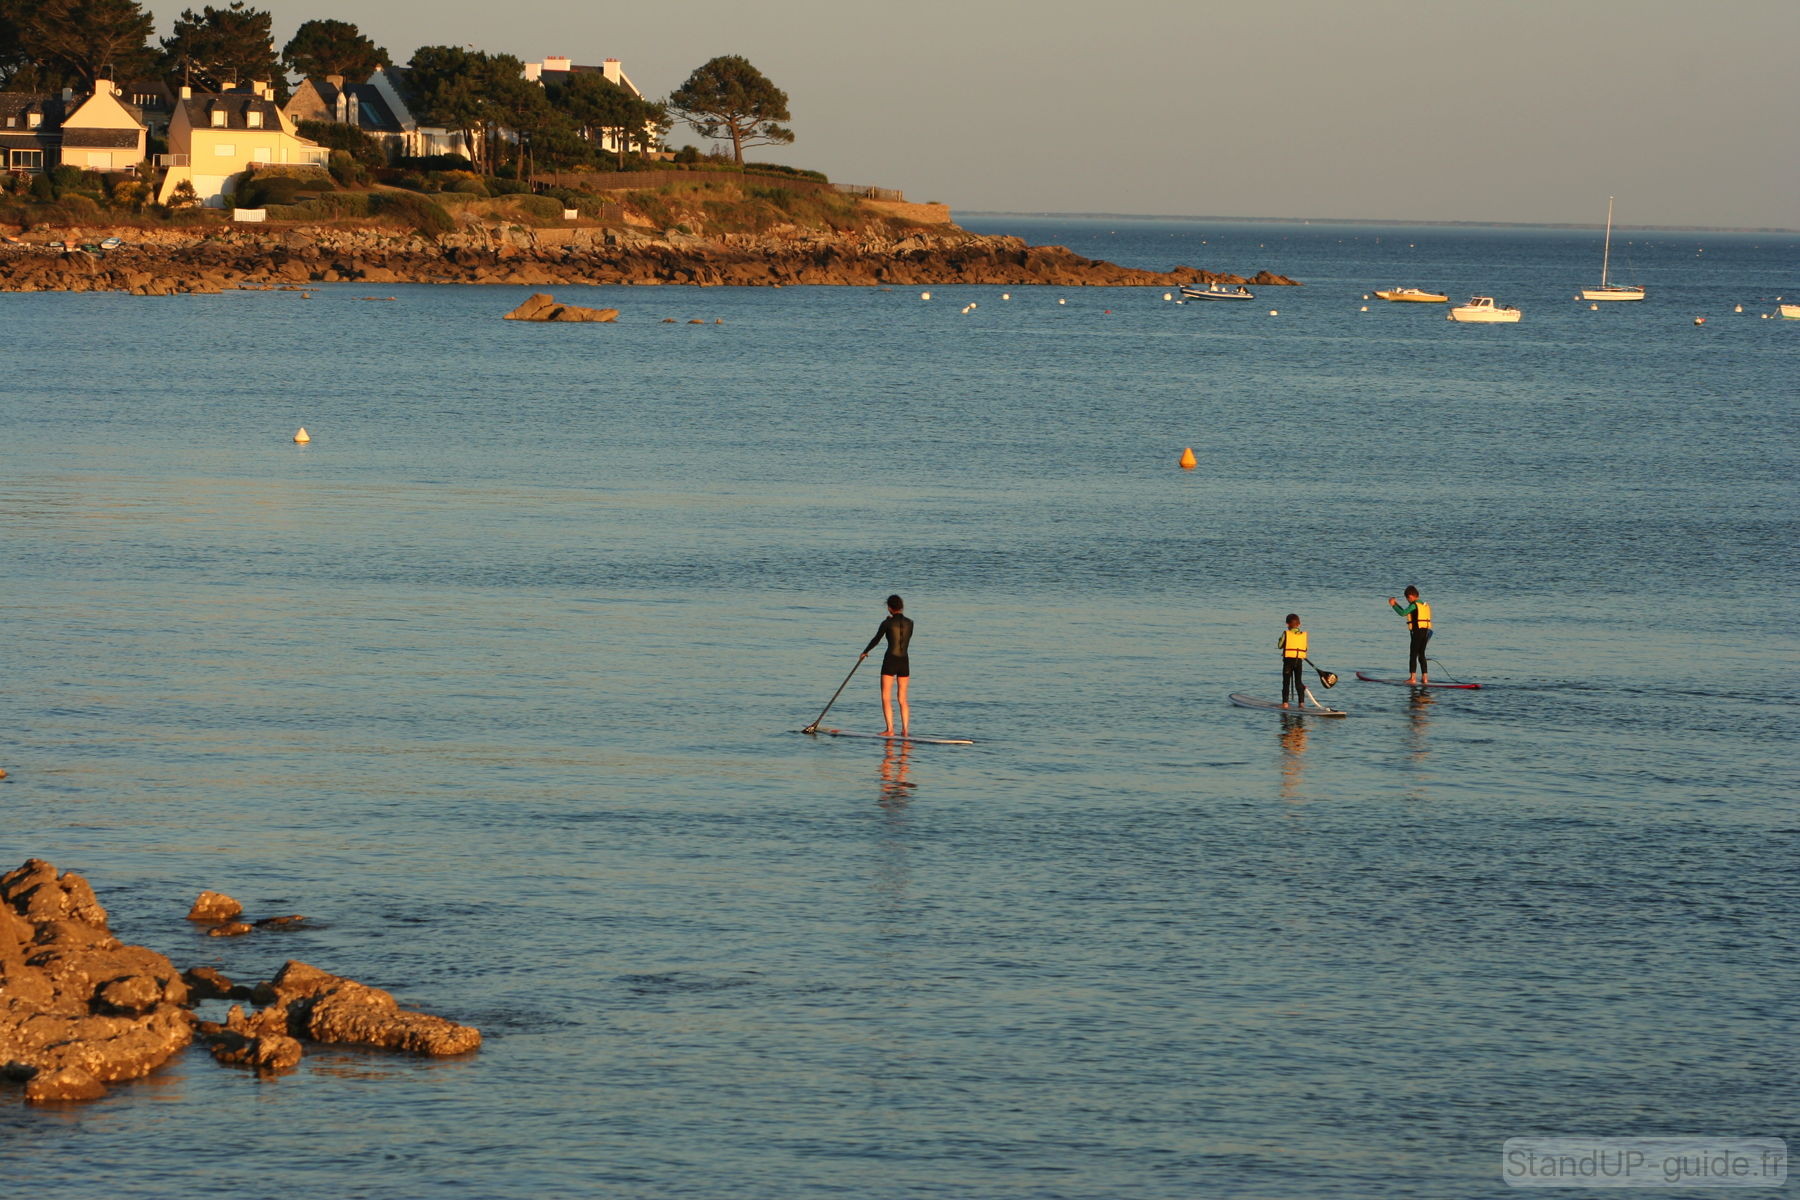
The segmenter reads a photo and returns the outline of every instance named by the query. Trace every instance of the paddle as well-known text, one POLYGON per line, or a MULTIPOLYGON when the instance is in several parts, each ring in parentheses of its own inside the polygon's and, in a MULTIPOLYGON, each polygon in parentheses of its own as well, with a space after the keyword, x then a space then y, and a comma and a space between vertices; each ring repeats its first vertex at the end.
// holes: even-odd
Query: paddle
POLYGON ((816 733, 823 719, 861 665, 865 655, 858 659, 838 688, 814 722, 800 731, 807 734, 816 733))
POLYGON ((1322 685, 1328 689, 1333 688, 1338 681, 1338 675, 1320 668, 1308 658, 1304 661, 1315 670, 1322 685))

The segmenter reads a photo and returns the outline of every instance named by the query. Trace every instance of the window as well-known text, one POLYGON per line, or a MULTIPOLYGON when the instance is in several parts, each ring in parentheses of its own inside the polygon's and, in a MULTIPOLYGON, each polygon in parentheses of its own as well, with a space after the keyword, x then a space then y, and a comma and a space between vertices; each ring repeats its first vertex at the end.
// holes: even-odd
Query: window
POLYGON ((99 152, 91 151, 87 153, 87 169, 94 170, 110 171, 112 167, 112 155, 110 151, 99 152))
POLYGON ((246 117, 248 127, 253 128, 259 128, 263 127, 263 113, 258 110, 252 110, 247 112, 246 117))
POLYGON ((214 110, 211 114, 211 126, 217 128, 222 128, 226 126, 227 120, 227 114, 222 110, 214 110))
POLYGON ((8 116, 6 122, 7 127, 12 128, 17 126, 17 116, 8 116))
POLYGON ((43 152, 39 150, 22 150, 16 149, 11 151, 11 168, 15 170, 28 171, 41 171, 43 167, 43 152))
POLYGON ((249 152, 249 158, 252 163, 266 164, 270 162, 270 150, 266 147, 252 147, 249 152))
POLYGON ((236 154, 235 145, 231 144, 217 144, 214 151, 215 156, 224 157, 235 157, 236 154))
POLYGON ((36 128, 40 126, 42 118, 40 113, 33 112, 28 115, 28 128, 36 128))

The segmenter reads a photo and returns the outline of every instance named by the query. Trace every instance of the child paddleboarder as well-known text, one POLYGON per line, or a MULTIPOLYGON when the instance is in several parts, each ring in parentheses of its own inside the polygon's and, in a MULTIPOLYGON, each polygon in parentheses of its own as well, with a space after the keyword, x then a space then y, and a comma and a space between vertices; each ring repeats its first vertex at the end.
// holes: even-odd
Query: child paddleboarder
POLYGON ((1406 602, 1404 606, 1395 597, 1389 597, 1390 606, 1406 620, 1410 631, 1407 683, 1429 684, 1426 649, 1432 633, 1432 618, 1430 605, 1423 601, 1416 586, 1410 585, 1403 591, 1406 602))
POLYGON ((1290 688, 1294 703, 1304 707, 1306 692, 1302 670, 1308 659, 1308 634, 1300 628, 1301 620, 1297 614, 1289 613, 1285 619, 1286 627, 1279 636, 1278 645, 1282 652, 1282 675, 1281 708, 1289 708, 1290 688))
POLYGON ((886 602, 888 614, 859 658, 860 663, 885 637, 887 644, 881 668, 881 697, 884 720, 883 737, 894 737, 893 708, 896 696, 900 712, 900 737, 907 737, 909 729, 908 688, 910 673, 908 653, 914 622, 903 614, 903 598, 896 594, 888 597, 886 602))

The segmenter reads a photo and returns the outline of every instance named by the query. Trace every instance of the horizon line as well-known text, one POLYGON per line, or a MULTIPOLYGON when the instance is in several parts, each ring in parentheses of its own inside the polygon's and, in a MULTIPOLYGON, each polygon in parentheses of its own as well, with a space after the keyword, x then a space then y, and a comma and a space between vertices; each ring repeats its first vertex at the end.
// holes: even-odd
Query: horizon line
MULTIPOLYGON (((1391 227, 1437 227, 1589 230, 1604 228, 1602 223, 1578 223, 1380 218, 1286 217, 1205 214, 1152 214, 1106 212, 955 209, 951 210, 963 216, 996 216, 1098 218, 1147 221, 1156 220, 1210 221, 1252 224, 1300 224, 1361 225, 1391 227)), ((1757 233, 1800 234, 1800 229, 1768 226, 1738 227, 1694 225, 1624 225, 1615 223, 1612 229, 1645 232, 1757 233)))

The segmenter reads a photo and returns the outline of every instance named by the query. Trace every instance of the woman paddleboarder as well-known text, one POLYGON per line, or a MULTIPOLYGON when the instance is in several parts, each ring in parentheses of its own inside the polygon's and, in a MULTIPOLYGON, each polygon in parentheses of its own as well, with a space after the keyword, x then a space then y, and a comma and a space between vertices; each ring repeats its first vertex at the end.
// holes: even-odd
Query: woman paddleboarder
POLYGON ((885 637, 887 644, 881 668, 881 698, 884 717, 884 727, 879 736, 894 737, 893 707, 896 695, 900 712, 900 737, 907 737, 909 729, 908 686, 910 673, 908 653, 914 622, 903 614, 904 600, 898 594, 887 597, 888 615, 857 661, 864 659, 885 637))

